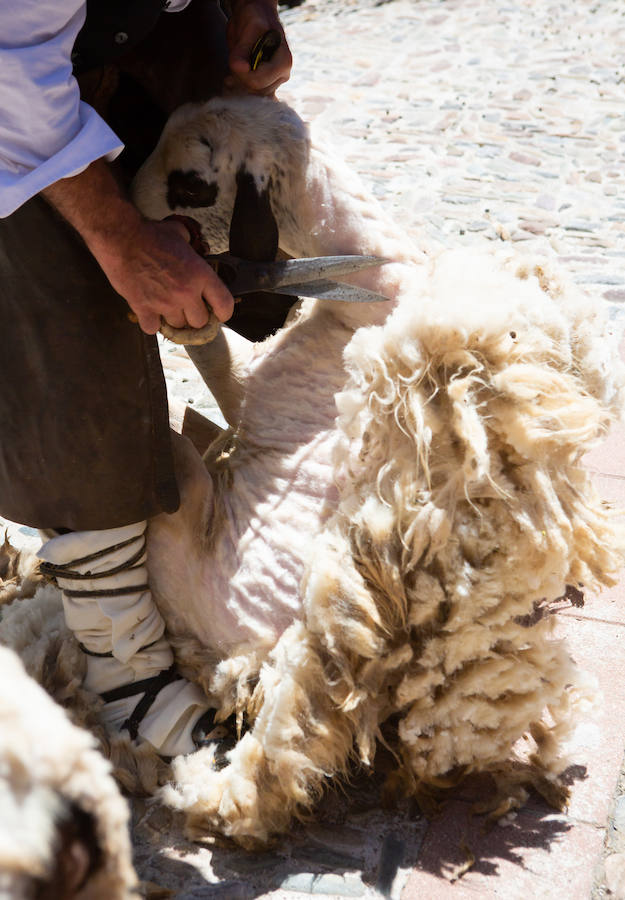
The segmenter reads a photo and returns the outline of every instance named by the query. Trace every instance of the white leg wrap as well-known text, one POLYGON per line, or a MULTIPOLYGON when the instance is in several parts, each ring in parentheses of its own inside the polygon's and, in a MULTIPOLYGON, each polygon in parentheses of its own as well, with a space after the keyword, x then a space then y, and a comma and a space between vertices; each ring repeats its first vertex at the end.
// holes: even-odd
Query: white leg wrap
MULTIPOLYGON (((172 666, 174 656, 164 635, 164 622, 152 598, 147 581, 145 538, 146 523, 142 522, 120 528, 103 531, 75 532, 53 538, 44 545, 38 554, 47 572, 54 575, 62 591, 66 622, 87 653, 87 672, 84 687, 102 694, 158 675, 172 666)), ((191 736, 192 727, 208 707, 204 695, 196 685, 180 678, 162 688, 138 725, 138 734, 166 756, 192 752, 195 748, 191 736)), ((120 728, 131 715, 143 696, 139 694, 107 702, 104 708, 104 720, 112 728, 120 728)))

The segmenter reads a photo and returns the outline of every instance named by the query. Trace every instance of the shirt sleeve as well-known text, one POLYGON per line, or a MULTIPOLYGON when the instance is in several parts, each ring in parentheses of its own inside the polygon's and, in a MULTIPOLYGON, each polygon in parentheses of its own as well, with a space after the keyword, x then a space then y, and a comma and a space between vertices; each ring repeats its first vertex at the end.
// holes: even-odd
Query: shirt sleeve
POLYGON ((94 110, 80 99, 79 87, 72 74, 71 53, 75 39, 85 19, 85 4, 79 0, 24 0, 17 6, 10 0, 0 0, 0 195, 0 218, 9 215, 30 198, 58 180, 79 173, 97 158, 114 159, 123 149, 122 142, 94 110))

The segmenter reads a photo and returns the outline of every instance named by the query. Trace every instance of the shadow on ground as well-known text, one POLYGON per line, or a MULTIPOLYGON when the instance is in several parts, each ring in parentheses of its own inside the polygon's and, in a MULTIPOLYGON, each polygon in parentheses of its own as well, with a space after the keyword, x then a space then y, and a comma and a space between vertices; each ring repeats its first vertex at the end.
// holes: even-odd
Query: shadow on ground
POLYGON ((467 870, 489 876, 497 873, 502 861, 522 866, 524 853, 529 848, 548 848, 572 827, 565 817, 550 810, 543 799, 532 795, 526 808, 500 825, 474 813, 472 805, 493 787, 488 778, 475 778, 448 800, 434 817, 427 820, 414 801, 403 801, 393 809, 381 808, 382 778, 359 775, 341 792, 329 792, 317 808, 312 823, 295 826, 290 834, 269 850, 253 854, 225 841, 191 843, 184 838, 182 817, 148 800, 134 803, 135 862, 141 879, 154 884, 145 894, 153 900, 169 896, 181 900, 253 900, 280 888, 288 892, 353 897, 370 895, 373 887, 381 897, 398 897, 408 871, 417 867, 449 883, 458 880, 467 870))

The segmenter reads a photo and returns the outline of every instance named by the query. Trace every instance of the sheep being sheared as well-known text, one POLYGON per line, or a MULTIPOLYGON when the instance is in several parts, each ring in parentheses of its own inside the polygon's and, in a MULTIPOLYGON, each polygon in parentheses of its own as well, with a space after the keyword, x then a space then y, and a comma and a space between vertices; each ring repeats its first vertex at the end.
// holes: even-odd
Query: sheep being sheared
POLYGON ((136 200, 146 214, 159 219, 173 211, 196 217, 214 253, 225 249, 238 178, 249 178, 270 201, 284 251, 294 256, 369 252, 395 261, 351 279, 391 298, 391 302, 359 305, 306 300, 278 334, 254 346, 223 329, 215 343, 190 351, 232 427, 211 445, 204 461, 189 443, 178 446, 178 468, 183 499, 179 512, 152 520, 148 539, 150 582, 183 671, 203 686, 226 717, 234 711, 247 728, 220 769, 210 748, 174 761, 174 782, 163 792, 166 801, 186 811, 192 835, 217 830, 247 844, 265 841, 310 807, 330 778, 343 774, 352 758, 373 767, 377 740, 384 739, 396 753, 401 782, 410 791, 473 771, 505 772, 525 735, 536 771, 557 785, 560 745, 574 724, 574 713, 590 694, 562 643, 550 639, 552 622, 533 613, 563 594, 568 583, 596 589, 612 582, 622 560, 622 540, 580 462, 583 455, 604 433, 620 407, 621 369, 607 352, 601 311, 539 264, 521 261, 508 252, 445 251, 430 258, 414 247, 342 165, 314 142, 291 109, 268 99, 240 98, 181 108, 172 118, 136 182, 136 200))
POLYGON ((0 646, 0 896, 20 900, 37 897, 58 900, 125 900, 133 895, 137 882, 132 864, 128 825, 128 809, 110 773, 110 764, 96 751, 94 738, 85 731, 71 724, 65 713, 27 673, 15 653, 0 646))

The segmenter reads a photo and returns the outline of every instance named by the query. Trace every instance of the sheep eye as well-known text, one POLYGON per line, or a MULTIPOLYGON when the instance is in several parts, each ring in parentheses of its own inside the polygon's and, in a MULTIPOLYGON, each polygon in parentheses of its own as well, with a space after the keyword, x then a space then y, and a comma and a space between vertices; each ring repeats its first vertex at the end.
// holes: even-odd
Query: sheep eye
POLYGON ((218 193, 218 185, 214 182, 207 182, 202 179, 197 171, 191 170, 187 171, 173 170, 169 174, 167 184, 167 202, 171 209, 186 207, 196 208, 214 206, 218 193))

